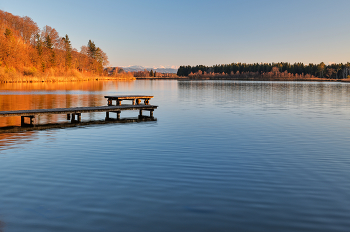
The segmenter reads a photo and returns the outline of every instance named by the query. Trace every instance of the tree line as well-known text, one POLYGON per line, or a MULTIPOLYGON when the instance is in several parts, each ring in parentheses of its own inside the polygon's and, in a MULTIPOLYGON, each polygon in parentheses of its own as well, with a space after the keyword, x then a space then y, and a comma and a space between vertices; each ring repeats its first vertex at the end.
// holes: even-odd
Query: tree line
POLYGON ((255 63, 251 64, 243 63, 219 64, 211 66, 198 65, 196 66, 180 66, 177 72, 177 76, 189 76, 197 74, 214 76, 217 75, 235 76, 249 73, 250 74, 254 73, 255 76, 266 76, 266 74, 282 74, 285 76, 305 76, 321 78, 334 79, 343 79, 347 78, 350 74, 350 63, 342 64, 343 63, 326 65, 322 62, 319 64, 314 64, 310 63, 306 65, 302 63, 296 63, 292 64, 285 62, 280 62, 278 63, 255 63))
POLYGON ((174 78, 176 77, 174 73, 162 73, 155 71, 154 72, 152 68, 149 72, 146 68, 144 71, 138 71, 132 72, 134 77, 141 78, 146 78, 150 77, 159 78, 174 78))
POLYGON ((102 75, 104 71, 103 67, 109 63, 107 55, 101 48, 97 47, 93 41, 89 40, 86 46, 82 46, 80 51, 72 47, 71 42, 68 35, 61 37, 55 29, 49 26, 40 29, 32 19, 26 16, 22 17, 0 10, 0 68, 4 68, 6 72, 19 72, 26 76, 35 75, 42 73, 49 72, 63 73, 72 70, 90 73, 96 75, 102 75))

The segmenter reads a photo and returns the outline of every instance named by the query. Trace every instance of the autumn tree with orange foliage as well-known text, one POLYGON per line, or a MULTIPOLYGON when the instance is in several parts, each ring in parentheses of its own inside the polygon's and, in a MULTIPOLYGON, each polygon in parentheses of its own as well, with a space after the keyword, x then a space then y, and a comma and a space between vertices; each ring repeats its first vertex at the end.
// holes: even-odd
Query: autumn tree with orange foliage
POLYGON ((17 77, 18 81, 24 80, 29 80, 28 76, 39 77, 40 81, 45 81, 45 78, 52 77, 56 75, 61 76, 67 76, 72 74, 77 75, 89 75, 100 76, 104 74, 104 68, 108 63, 108 58, 106 54, 90 40, 87 47, 83 45, 80 52, 72 48, 68 35, 64 37, 60 37, 58 33, 53 27, 45 26, 41 31, 35 22, 27 16, 23 17, 13 15, 10 13, 0 10, 0 81, 14 80, 14 77, 17 77))

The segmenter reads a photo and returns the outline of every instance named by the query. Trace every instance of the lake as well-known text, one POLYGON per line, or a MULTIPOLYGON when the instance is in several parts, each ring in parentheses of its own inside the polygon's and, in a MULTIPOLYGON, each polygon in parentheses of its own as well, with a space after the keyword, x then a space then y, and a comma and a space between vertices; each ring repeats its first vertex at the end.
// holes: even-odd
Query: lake
MULTIPOLYGON (((0 132, 0 231, 192 231, 349 231, 350 224, 350 85, 346 83, 213 81, 138 80, 131 82, 103 82, 8 84, 0 84, 1 110, 10 110, 107 105, 105 95, 145 94, 154 95, 149 104, 160 106, 154 113, 155 121, 138 121, 127 123, 102 123, 106 114, 102 113, 81 114, 84 125, 14 133, 0 132)), ((37 117, 37 124, 63 124, 67 122, 65 114, 37 117)), ((0 127, 20 126, 20 117, 0 118, 0 127)), ((123 112, 121 118, 137 118, 138 111, 123 112)))

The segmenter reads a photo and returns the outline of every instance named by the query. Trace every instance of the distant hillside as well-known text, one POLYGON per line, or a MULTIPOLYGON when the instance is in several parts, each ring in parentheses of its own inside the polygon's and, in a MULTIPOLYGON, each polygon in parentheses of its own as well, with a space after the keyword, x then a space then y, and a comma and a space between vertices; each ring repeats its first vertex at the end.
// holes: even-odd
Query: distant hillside
POLYGON ((177 73, 178 69, 166 68, 148 68, 141 66, 131 66, 127 67, 119 67, 122 68, 124 71, 131 72, 144 71, 146 69, 147 71, 151 71, 151 70, 161 73, 177 73))

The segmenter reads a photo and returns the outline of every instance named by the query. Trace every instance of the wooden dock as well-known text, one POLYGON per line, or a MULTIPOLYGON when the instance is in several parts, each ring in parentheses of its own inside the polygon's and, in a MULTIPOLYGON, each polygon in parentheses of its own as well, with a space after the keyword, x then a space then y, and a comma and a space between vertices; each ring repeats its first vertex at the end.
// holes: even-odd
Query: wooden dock
POLYGON ((67 114, 67 120, 71 120, 73 122, 81 122, 81 114, 84 113, 102 112, 106 112, 106 120, 109 119, 109 113, 112 112, 117 114, 117 119, 120 119, 120 115, 121 111, 128 110, 139 110, 139 118, 144 117, 142 113, 144 111, 150 111, 150 118, 153 118, 153 111, 159 106, 149 105, 120 105, 116 106, 108 106, 86 107, 65 108, 43 109, 24 110, 8 111, 0 111, 0 117, 4 117, 21 116, 21 126, 34 126, 34 122, 35 116, 39 115, 62 114, 67 114), (25 123, 25 118, 29 118, 29 123, 25 123))
POLYGON ((153 96, 147 95, 118 95, 116 96, 106 96, 104 97, 108 99, 108 105, 110 106, 114 105, 112 103, 114 99, 116 101, 116 105, 121 105, 121 102, 124 100, 130 100, 132 101, 132 105, 135 105, 135 100, 137 105, 139 105, 141 102, 141 100, 144 100, 144 104, 147 105, 149 104, 149 100, 154 97, 153 96))

